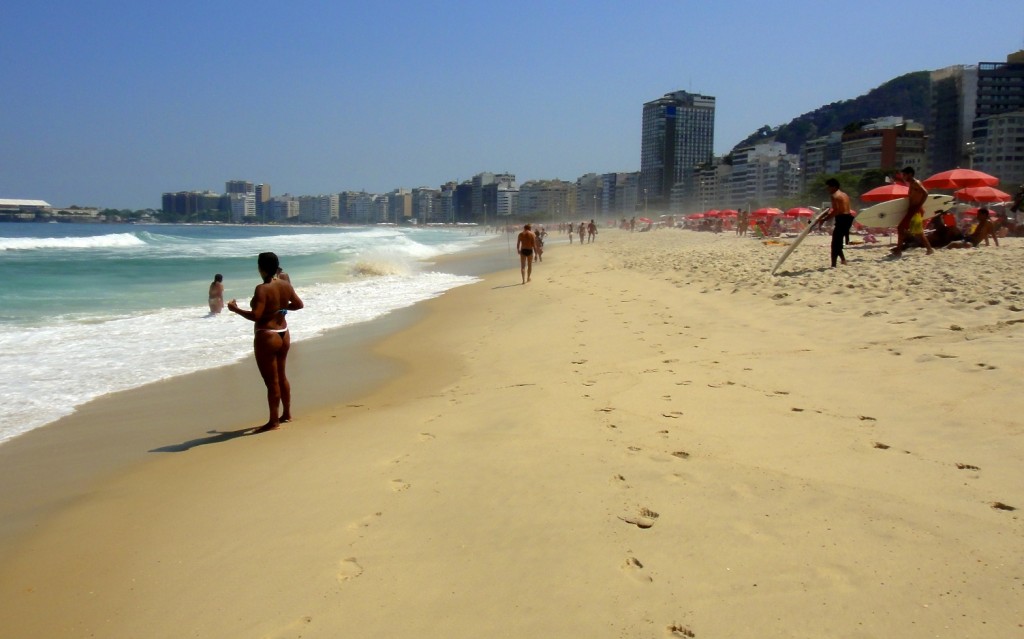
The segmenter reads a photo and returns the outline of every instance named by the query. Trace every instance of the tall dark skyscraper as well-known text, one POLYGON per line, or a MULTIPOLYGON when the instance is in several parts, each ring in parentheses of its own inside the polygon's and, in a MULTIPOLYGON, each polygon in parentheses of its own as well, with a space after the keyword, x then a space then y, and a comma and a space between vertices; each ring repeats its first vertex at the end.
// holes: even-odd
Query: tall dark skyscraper
POLYGON ((674 191, 683 198, 696 196, 696 169, 713 159, 715 102, 714 97, 676 91, 643 105, 641 153, 641 175, 638 201, 646 201, 650 206, 662 209, 667 207, 674 191))

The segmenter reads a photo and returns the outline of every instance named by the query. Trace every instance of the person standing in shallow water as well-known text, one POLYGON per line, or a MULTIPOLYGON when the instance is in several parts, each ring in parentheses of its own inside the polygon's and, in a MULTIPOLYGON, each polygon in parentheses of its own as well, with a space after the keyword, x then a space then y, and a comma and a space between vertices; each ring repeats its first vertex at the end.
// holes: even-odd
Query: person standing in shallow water
POLYGON ((214 277, 214 279, 209 288, 209 306, 211 315, 221 313, 224 307, 223 292, 224 294, 223 278, 222 274, 217 273, 214 277))
POLYGON ((281 423, 289 422, 292 418, 290 411, 290 386, 286 374, 286 361, 290 346, 290 338, 286 318, 287 312, 301 309, 305 306, 289 282, 275 277, 279 267, 278 257, 272 251, 258 255, 258 269, 263 283, 256 286, 248 311, 239 308, 234 298, 226 305, 231 311, 254 323, 254 354, 259 371, 266 386, 269 415, 268 421, 254 430, 260 433, 279 428, 281 423))

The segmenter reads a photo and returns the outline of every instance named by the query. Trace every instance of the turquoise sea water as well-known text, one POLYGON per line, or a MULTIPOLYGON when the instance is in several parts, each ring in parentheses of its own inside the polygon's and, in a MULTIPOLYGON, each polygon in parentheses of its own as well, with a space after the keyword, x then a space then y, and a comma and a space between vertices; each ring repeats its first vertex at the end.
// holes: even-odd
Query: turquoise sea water
POLYGON ((209 316, 207 291, 215 273, 224 275, 225 299, 237 298, 246 307, 259 278, 255 263, 259 251, 276 252, 307 308, 288 318, 294 340, 307 339, 332 328, 374 319, 390 311, 427 299, 474 279, 432 270, 430 258, 471 248, 486 238, 468 229, 391 227, 271 227, 204 225, 104 225, 0 223, 0 264, 7 282, 0 290, 0 394, 6 409, 0 428, 0 442, 70 413, 74 408, 100 395, 203 369, 224 365, 250 355, 252 324, 225 310, 221 315, 209 316))

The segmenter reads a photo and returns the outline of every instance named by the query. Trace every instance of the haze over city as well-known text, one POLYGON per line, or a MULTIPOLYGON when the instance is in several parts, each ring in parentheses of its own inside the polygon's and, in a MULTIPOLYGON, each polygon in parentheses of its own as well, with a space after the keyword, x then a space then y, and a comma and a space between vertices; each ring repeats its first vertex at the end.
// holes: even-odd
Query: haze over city
POLYGON ((0 66, 0 81, 11 93, 2 106, 0 198, 44 199, 55 205, 159 209, 161 192, 200 189, 221 190, 226 180, 243 179, 271 183, 274 193, 312 194, 354 190, 384 192, 398 187, 435 186, 483 171, 514 172, 520 181, 551 178, 573 180, 587 172, 638 171, 642 104, 677 89, 716 96, 715 152, 720 155, 764 124, 775 126, 828 103, 853 98, 903 73, 1002 59, 1024 46, 1024 6, 1018 0, 905 2, 865 2, 854 6, 800 1, 783 4, 668 2, 516 3, 512 4, 380 2, 376 3, 154 2, 80 4, 64 0, 5 7, 7 64, 0 66))

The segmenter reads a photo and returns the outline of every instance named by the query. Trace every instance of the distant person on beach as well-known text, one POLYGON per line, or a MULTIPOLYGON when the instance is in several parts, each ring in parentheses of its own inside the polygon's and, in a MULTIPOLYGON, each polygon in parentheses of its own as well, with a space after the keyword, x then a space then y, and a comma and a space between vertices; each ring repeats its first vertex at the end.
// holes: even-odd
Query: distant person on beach
POLYGON ((580 245, 584 244, 584 239, 586 231, 586 224, 581 221, 578 226, 578 233, 580 245))
POLYGON ((926 254, 932 254, 933 250, 924 232, 923 215, 923 206, 929 193, 915 176, 915 171, 912 167, 908 166, 900 171, 900 176, 909 190, 908 197, 909 201, 907 213, 897 227, 897 244, 892 250, 893 255, 900 256, 907 242, 908 236, 915 239, 926 248, 926 254))
POLYGON ((539 225, 537 231, 535 232, 536 240, 536 261, 543 262, 544 239, 547 233, 543 226, 544 225, 539 225))
POLYGON ((240 309, 233 298, 227 305, 229 310, 254 323, 254 352, 257 365, 266 386, 269 415, 267 423, 255 429, 256 434, 279 428, 281 423, 289 422, 292 418, 290 411, 290 385, 286 376, 286 361, 290 346, 290 338, 286 318, 287 312, 302 309, 304 304, 288 281, 275 276, 279 270, 279 259, 273 252, 265 252, 258 255, 258 269, 263 283, 256 286, 249 310, 240 309), (282 409, 279 417, 279 404, 282 409))
POLYGON ((834 224, 832 232, 830 261, 832 269, 837 266, 837 258, 844 265, 848 264, 843 250, 845 241, 853 224, 854 217, 851 211, 849 196, 840 189, 840 184, 837 179, 831 178, 826 181, 826 187, 830 193, 831 203, 830 211, 819 221, 819 229, 828 220, 833 220, 834 224))
POLYGON ((966 237, 964 241, 952 242, 946 248, 976 248, 984 241, 986 246, 989 246, 989 237, 998 248, 999 244, 995 231, 995 227, 990 219, 990 214, 988 208, 982 207, 978 212, 978 221, 977 225, 972 233, 966 237))
POLYGON ((592 243, 596 238, 597 231, 597 227, 594 220, 592 218, 587 228, 588 238, 588 243, 592 243))
POLYGON ((224 294, 223 277, 220 273, 214 275, 214 280, 210 285, 208 299, 210 311, 211 314, 218 314, 222 312, 224 305, 223 292, 224 294))
POLYGON ((519 233, 517 240, 517 245, 516 250, 520 257, 522 280, 523 285, 532 279, 532 263, 534 251, 536 247, 537 239, 531 228, 531 224, 524 224, 524 230, 519 233))
POLYGON ((570 244, 572 244, 574 240, 574 228, 572 222, 568 223, 568 234, 570 242, 570 244))

